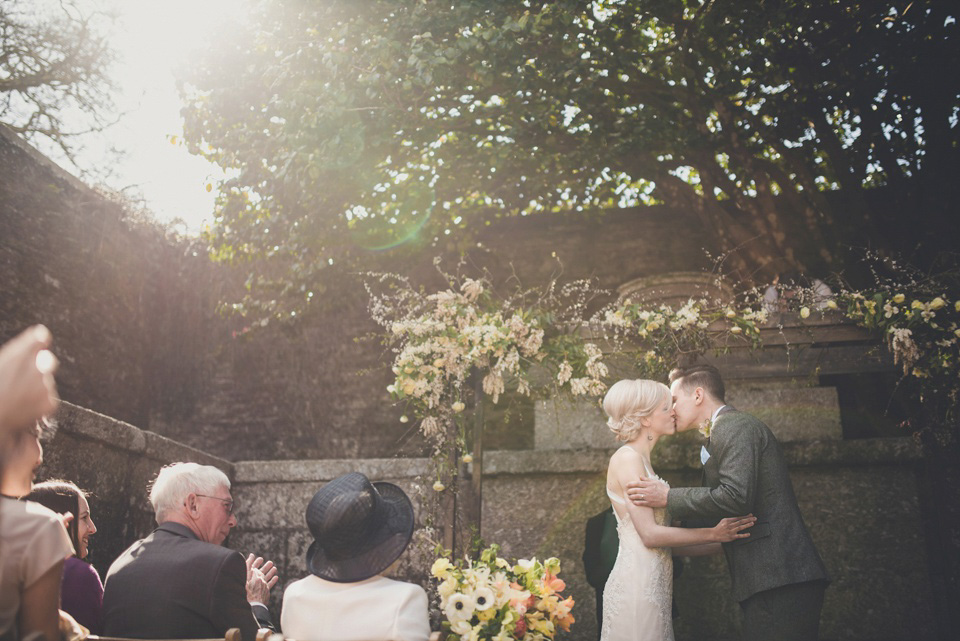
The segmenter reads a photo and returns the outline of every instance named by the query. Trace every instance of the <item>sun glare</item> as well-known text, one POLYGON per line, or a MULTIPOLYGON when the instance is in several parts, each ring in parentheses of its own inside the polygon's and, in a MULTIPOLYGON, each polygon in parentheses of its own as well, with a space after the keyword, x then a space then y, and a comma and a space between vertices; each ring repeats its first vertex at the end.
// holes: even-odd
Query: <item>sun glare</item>
POLYGON ((113 0, 117 20, 115 37, 111 40, 117 55, 115 78, 118 92, 117 101, 122 118, 108 133, 111 143, 126 154, 109 185, 132 195, 142 195, 146 206, 160 221, 183 220, 187 231, 198 232, 205 221, 211 221, 216 190, 208 188, 224 177, 218 167, 188 153, 184 145, 179 97, 173 71, 179 64, 189 64, 191 54, 207 45, 228 17, 241 11, 246 3, 227 0, 113 0))

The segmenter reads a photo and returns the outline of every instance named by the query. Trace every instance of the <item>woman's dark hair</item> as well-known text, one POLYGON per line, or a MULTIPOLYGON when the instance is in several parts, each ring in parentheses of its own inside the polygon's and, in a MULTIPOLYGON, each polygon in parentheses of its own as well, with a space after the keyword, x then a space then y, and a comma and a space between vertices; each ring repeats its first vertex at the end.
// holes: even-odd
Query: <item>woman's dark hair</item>
POLYGON ((82 490, 73 483, 65 480, 51 480, 34 485, 32 490, 24 499, 38 503, 59 514, 71 513, 73 518, 68 527, 69 536, 76 552, 80 552, 78 529, 79 522, 80 496, 87 497, 87 493, 82 490))

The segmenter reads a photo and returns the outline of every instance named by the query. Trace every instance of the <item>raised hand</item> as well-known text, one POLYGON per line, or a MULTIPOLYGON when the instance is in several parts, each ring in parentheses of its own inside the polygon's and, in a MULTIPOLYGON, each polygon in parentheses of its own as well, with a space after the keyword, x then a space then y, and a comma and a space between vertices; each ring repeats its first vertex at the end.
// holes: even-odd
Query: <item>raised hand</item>
POLYGON ((269 593, 279 580, 277 569, 272 561, 266 561, 261 557, 250 554, 246 557, 247 577, 246 586, 247 598, 249 602, 255 602, 265 604, 269 603, 269 593))
POLYGON ((26 330, 0 348, 0 433, 28 428, 38 420, 53 413, 59 402, 53 375, 58 365, 57 359, 48 351, 52 338, 50 331, 42 325, 36 325, 26 330))

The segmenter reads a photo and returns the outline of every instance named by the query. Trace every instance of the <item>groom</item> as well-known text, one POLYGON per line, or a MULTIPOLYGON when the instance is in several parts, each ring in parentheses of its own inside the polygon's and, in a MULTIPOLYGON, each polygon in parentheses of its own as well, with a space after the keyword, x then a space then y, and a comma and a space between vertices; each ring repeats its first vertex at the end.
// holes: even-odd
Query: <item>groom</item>
POLYGON ((724 403, 725 388, 718 370, 713 366, 703 364, 672 371, 669 376, 678 432, 700 427, 707 433, 708 441, 700 456, 704 462, 703 487, 670 488, 654 479, 644 479, 628 486, 628 496, 636 505, 646 507, 669 507, 672 518, 714 520, 751 513, 758 518, 749 537, 723 545, 732 579, 733 596, 741 605, 743 640, 748 641, 766 639, 815 641, 818 637, 820 614, 829 577, 801 517, 780 445, 768 427, 753 416, 738 411, 724 403))

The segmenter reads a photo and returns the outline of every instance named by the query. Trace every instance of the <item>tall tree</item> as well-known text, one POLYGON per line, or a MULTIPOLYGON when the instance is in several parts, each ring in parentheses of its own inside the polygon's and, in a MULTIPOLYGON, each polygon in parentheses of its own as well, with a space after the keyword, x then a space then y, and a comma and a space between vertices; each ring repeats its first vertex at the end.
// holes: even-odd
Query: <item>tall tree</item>
POLYGON ((417 237, 431 239, 511 215, 533 215, 665 203, 693 210, 725 250, 733 250, 742 275, 768 274, 786 266, 833 267, 841 243, 853 236, 884 241, 862 193, 872 187, 909 190, 921 176, 957 194, 949 173, 957 168, 960 76, 946 72, 960 64, 956 12, 948 0, 908 1, 747 0, 731 4, 704 0, 479 0, 456 2, 373 0, 268 0, 184 76, 186 135, 195 150, 235 172, 220 188, 219 212, 210 239, 222 258, 251 261, 251 298, 276 302, 310 295, 322 266, 354 255, 357 247, 391 247, 417 237))
POLYGON ((104 27, 110 18, 87 3, 73 1, 3 0, 0 4, 0 122, 32 141, 45 140, 51 142, 73 163, 76 136, 104 128, 107 114, 112 113, 111 84, 107 71, 112 59, 104 27))

